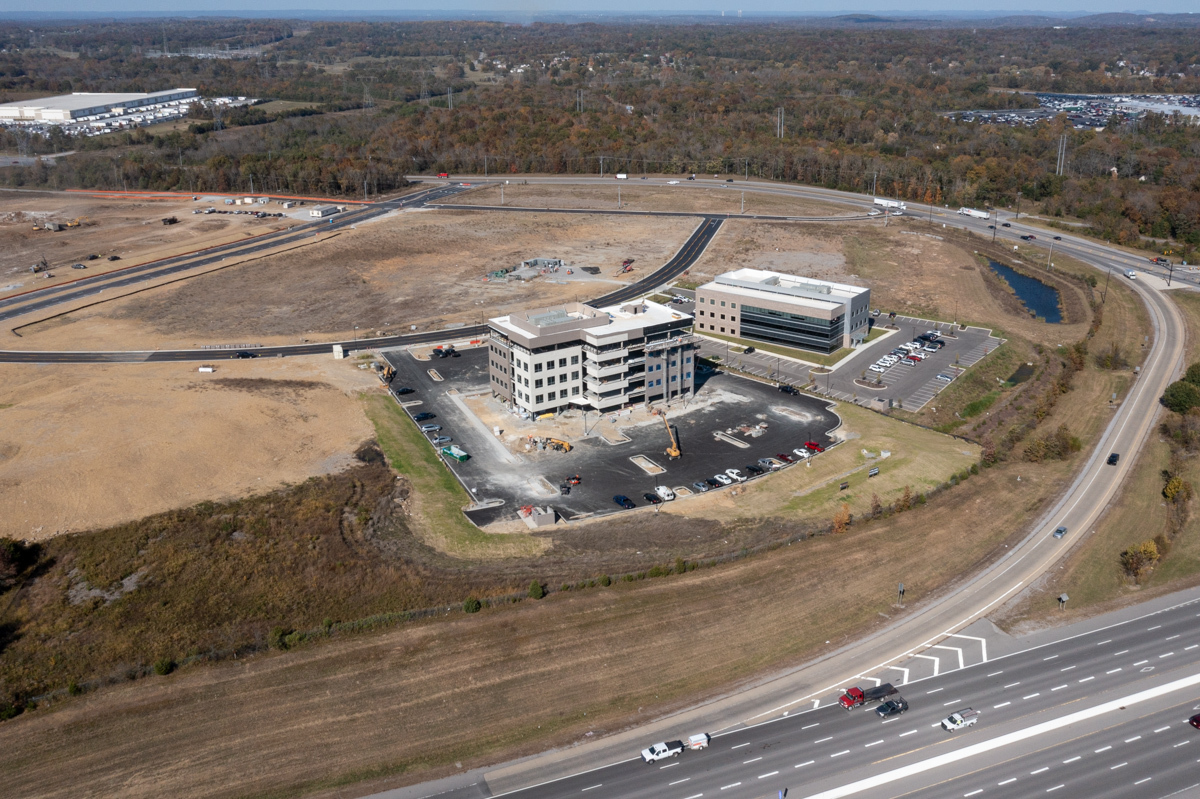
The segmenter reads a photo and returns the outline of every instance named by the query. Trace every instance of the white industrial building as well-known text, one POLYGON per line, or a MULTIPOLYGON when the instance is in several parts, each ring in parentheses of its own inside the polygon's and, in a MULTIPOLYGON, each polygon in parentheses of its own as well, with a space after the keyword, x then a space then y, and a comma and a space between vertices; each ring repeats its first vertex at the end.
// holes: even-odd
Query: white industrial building
POLYGON ((80 93, 0 104, 0 122, 35 122, 64 124, 80 120, 85 117, 99 117, 106 114, 125 115, 136 109, 184 101, 191 102, 201 97, 195 88, 180 88, 170 90, 147 93, 80 93))

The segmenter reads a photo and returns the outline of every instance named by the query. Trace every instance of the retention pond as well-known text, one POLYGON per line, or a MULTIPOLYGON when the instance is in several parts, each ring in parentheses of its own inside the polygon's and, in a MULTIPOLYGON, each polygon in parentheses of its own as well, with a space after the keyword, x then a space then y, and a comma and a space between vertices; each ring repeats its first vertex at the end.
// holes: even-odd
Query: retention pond
POLYGON ((1017 297, 1035 316, 1053 324, 1062 323, 1062 318, 1059 302, 1060 298, 1057 289, 1040 281, 1020 273, 1005 265, 990 259, 989 266, 1012 287, 1017 297))

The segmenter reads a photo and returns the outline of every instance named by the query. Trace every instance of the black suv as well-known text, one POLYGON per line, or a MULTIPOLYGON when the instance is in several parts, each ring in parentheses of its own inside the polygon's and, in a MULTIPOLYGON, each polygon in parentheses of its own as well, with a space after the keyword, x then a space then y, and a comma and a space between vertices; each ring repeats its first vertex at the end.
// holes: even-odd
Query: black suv
POLYGON ((413 420, 416 422, 421 422, 429 420, 436 418, 435 414, 428 412, 422 412, 414 415, 413 420))
POLYGON ((793 386, 786 384, 782 384, 778 386, 778 390, 786 394, 793 395, 797 395, 800 393, 798 389, 793 386))
POLYGON ((1113 466, 1117 465, 1120 457, 1119 453, 1111 453, 1107 460, 1107 464, 1113 466))
POLYGON ((400 395, 405 395, 413 393, 415 391, 409 387, 400 387, 393 389, 395 394, 400 395))
POLYGON ((257 354, 246 351, 237 351, 231 358, 238 359, 246 359, 253 358, 257 357, 257 354))

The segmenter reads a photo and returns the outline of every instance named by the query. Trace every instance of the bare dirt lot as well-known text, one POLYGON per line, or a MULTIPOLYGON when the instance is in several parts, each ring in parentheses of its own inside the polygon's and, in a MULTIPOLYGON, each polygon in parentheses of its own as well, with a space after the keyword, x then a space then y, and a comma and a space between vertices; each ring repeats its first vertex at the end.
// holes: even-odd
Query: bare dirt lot
POLYGON ((525 308, 599 296, 638 278, 666 263, 699 222, 688 218, 661 219, 495 212, 412 211, 398 213, 313 245, 100 306, 22 331, 32 348, 75 347, 70 342, 87 341, 95 348, 106 346, 191 346, 201 342, 293 343, 308 337, 349 336, 357 325, 359 336, 406 331, 414 324, 423 330, 474 321, 525 308), (563 258, 574 274, 561 271, 527 281, 488 278, 489 273, 536 257, 563 258), (624 258, 635 258, 634 271, 616 276, 624 258))
POLYGON ((347 467, 356 446, 373 435, 355 393, 380 383, 350 362, 314 357, 273 361, 220 361, 214 374, 199 374, 195 366, 164 364, 73 366, 0 365, 0 535, 38 540, 66 532, 106 526, 206 500, 244 496, 347 467))
POLYGON ((151 199, 101 198, 83 194, 0 191, 0 252, 5 253, 0 263, 0 296, 5 296, 227 242, 287 227, 290 219, 261 220, 248 216, 191 214, 199 204, 187 199, 151 199), (81 225, 56 232, 33 228, 49 221, 65 223, 79 220, 81 225), (53 279, 29 272, 29 268, 44 257, 49 264, 53 279), (163 226, 162 218, 175 216, 179 223, 163 226), (87 270, 71 269, 73 263, 85 263, 87 270), (107 261, 109 255, 119 255, 120 261, 107 261), (101 257, 95 261, 86 260, 91 253, 101 257))
MULTIPOLYGON (((701 185, 653 186, 634 179, 597 185, 576 185, 521 184, 518 180, 503 187, 505 205, 520 207, 618 209, 618 189, 620 194, 621 209, 633 211, 674 211, 735 214, 743 212, 743 194, 736 183, 725 187, 709 187, 701 185)), ((794 216, 831 216, 857 212, 853 208, 801 198, 749 191, 744 194, 745 203, 744 212, 750 214, 774 214, 794 216)), ((448 202, 469 205, 501 205, 501 189, 497 186, 487 186, 458 195, 448 202)))

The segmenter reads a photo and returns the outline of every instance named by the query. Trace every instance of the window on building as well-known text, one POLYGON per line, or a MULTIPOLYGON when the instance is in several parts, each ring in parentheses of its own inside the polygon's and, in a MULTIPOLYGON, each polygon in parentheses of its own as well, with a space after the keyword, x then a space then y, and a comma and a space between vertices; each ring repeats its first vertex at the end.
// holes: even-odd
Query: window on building
POLYGON ((692 373, 693 372, 689 371, 685 373, 685 379, 691 379, 692 377, 692 373))
POLYGON ((690 364, 692 361, 692 356, 688 355, 685 359, 685 364, 690 364))
POLYGON ((736 309, 736 303, 731 302, 730 304, 730 308, 732 309, 736 309))
POLYGON ((730 320, 731 322, 735 322, 737 321, 737 317, 733 315, 730 316, 730 320))
POLYGON ((543 387, 544 383, 543 379, 535 379, 534 384, 535 389, 543 387))
POLYGON ((571 373, 571 380, 575 380, 579 379, 580 372, 577 370, 573 370, 571 373))
POLYGON ((559 368, 563 368, 566 367, 567 363, 567 359, 565 358, 561 358, 558 360, 558 364, 559 368))
POLYGON ((676 382, 678 378, 678 376, 677 375, 673 375, 669 378, 671 382, 676 382))
POLYGON ((725 333, 726 332, 725 327, 721 327, 720 330, 721 333, 725 333))
POLYGON ((541 404, 543 401, 544 395, 540 394, 535 396, 535 404, 541 404))
POLYGON ((578 365, 580 361, 580 356, 576 355, 572 355, 574 356, 571 356, 571 364, 574 365, 578 365))
POLYGON ((521 379, 523 379, 523 383, 525 387, 529 387, 529 377, 525 377, 521 379))
POLYGON ((549 376, 546 380, 547 386, 554 386, 556 381, 555 376, 549 376))
POLYGON ((559 393, 559 399, 563 399, 567 398, 569 392, 565 389, 561 389, 559 393))
POLYGON ((725 307, 726 306, 726 302, 725 301, 721 301, 720 304, 721 307, 725 307))
POLYGON ((538 363, 534 365, 534 372, 539 374, 542 370, 542 364, 538 363))
POLYGON ((577 386, 573 387, 572 386, 571 392, 572 396, 578 396, 580 393, 580 388, 577 386))
POLYGON ((725 320, 726 319, 726 315, 725 314, 721 314, 720 317, 721 320, 725 320))

